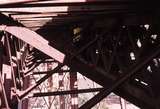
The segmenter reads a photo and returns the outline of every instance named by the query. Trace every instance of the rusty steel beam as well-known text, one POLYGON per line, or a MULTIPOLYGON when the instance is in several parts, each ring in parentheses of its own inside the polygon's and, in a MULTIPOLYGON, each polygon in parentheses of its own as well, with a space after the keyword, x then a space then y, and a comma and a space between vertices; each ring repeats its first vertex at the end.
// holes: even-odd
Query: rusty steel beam
POLYGON ((35 7, 31 8, 33 7, 27 8, 0 8, 0 12, 17 12, 15 13, 19 12, 23 12, 36 13, 40 13, 55 12, 67 12, 68 11, 68 7, 66 6, 60 6, 58 7, 42 7, 44 8, 39 7, 35 7))
MULTIPOLYGON (((78 90, 78 85, 77 76, 77 72, 72 72, 70 75, 70 90, 78 90)), ((78 93, 76 94, 71 94, 71 109, 78 109, 78 93)))
MULTIPOLYGON (((144 2, 143 0, 136 1, 138 0, 51 0, 53 1, 49 1, 35 2, 25 3, 21 4, 23 3, 19 4, 18 3, 10 4, 0 4, 0 7, 3 8, 8 8, 13 7, 13 8, 17 7, 15 8, 20 7, 42 7, 57 6, 84 6, 89 5, 87 6, 92 5, 99 5, 104 6, 102 5, 111 6, 111 5, 114 6, 112 5, 117 6, 115 5, 119 6, 123 6, 125 5, 132 6, 134 5, 141 6, 144 2)), ((144 3, 146 4, 145 5, 145 6, 148 5, 156 5, 157 7, 156 0, 155 2, 149 1, 144 3)))
MULTIPOLYGON (((0 87, 2 91, 5 105, 6 107, 6 109, 9 109, 9 104, 7 98, 6 92, 4 86, 2 78, 1 71, 0 72, 0 87)), ((1 101, 1 96, 0 99, 1 101)), ((3 100, 3 99, 2 98, 2 100, 3 100)))
MULTIPOLYGON (((64 86, 64 81, 63 72, 59 72, 58 76, 59 80, 58 79, 59 86, 59 90, 61 91, 66 88, 64 86)), ((65 109, 66 98, 64 96, 60 95, 59 98, 60 105, 59 103, 60 106, 59 109, 65 109)))
POLYGON ((109 9, 108 10, 118 9, 116 10, 125 9, 134 9, 138 11, 141 9, 147 8, 148 10, 148 6, 151 6, 158 7, 156 3, 157 2, 145 2, 145 6, 144 7, 140 7, 142 6, 144 2, 143 1, 129 0, 116 0, 118 1, 110 0, 104 0, 100 1, 96 0, 89 1, 85 0, 72 0, 67 1, 63 0, 64 1, 56 1, 48 2, 35 3, 37 2, 25 4, 18 5, 20 4, 6 5, 0 5, 0 11, 3 12, 64 12, 83 11, 83 12, 96 10, 101 11, 109 9), (46 10, 42 8, 47 8, 46 10), (51 9, 53 11, 48 11, 51 9))
POLYGON ((64 95, 71 94, 77 94, 84 93, 97 92, 102 90, 104 88, 92 88, 90 89, 83 89, 75 90, 61 91, 50 92, 38 93, 34 93, 33 96, 30 97, 37 97, 50 96, 64 95))
MULTIPOLYGON (((66 6, 85 5, 118 5, 131 3, 135 3, 137 1, 133 0, 119 0, 115 1, 111 0, 88 0, 90 1, 86 0, 51 0, 53 1, 49 0, 51 1, 47 1, 35 2, 23 3, 22 5, 22 2, 20 6, 17 1, 17 4, 15 0, 14 3, 15 4, 0 4, 0 7, 6 7, 4 8, 11 7, 28 7, 43 6, 41 7, 48 6, 61 6, 68 5, 66 6)), ((33 0, 31 1, 35 1, 37 0, 33 0)))
POLYGON ((19 3, 24 3, 36 1, 40 1, 38 0, 0 0, 0 5, 9 5, 19 3))
POLYGON ((116 5, 117 6, 107 6, 103 5, 101 6, 93 5, 89 6, 91 5, 87 6, 72 6, 74 7, 66 6, 56 6, 40 7, 39 6, 33 7, 28 7, 10 8, 12 7, 8 8, 0 8, 0 12, 6 12, 15 13, 19 12, 23 13, 21 12, 30 13, 63 13, 67 12, 65 13, 70 12, 102 12, 100 11, 104 12, 103 11, 107 12, 110 11, 110 12, 123 10, 126 11, 130 9, 134 10, 138 10, 135 7, 137 6, 130 8, 126 6, 128 5, 122 6, 121 7, 116 5))
MULTIPOLYGON (((33 72, 32 75, 33 75, 46 74, 54 71, 52 70, 48 71, 33 72)), ((69 72, 69 74, 71 70, 60 70, 60 72, 67 73, 69 72)))
POLYGON ((51 4, 52 3, 57 5, 60 4, 58 5, 65 4, 71 4, 69 3, 73 4, 82 3, 80 4, 84 3, 88 4, 89 2, 89 4, 96 3, 106 3, 119 2, 131 2, 133 1, 123 0, 119 0, 115 1, 111 0, 51 0, 53 1, 45 0, 47 1, 42 1, 31 3, 27 3, 30 4, 36 4, 40 5, 38 4, 50 3, 51 4))
POLYGON ((54 48, 49 45, 48 46, 48 41, 43 38, 41 37, 43 36, 41 36, 35 32, 28 29, 24 27, 9 26, 5 26, 1 25, 0 28, 0 30, 8 32, 13 35, 25 42, 29 44, 42 52, 56 60, 61 63, 63 63, 65 56, 64 54, 54 48))
POLYGON ((110 85, 105 89, 96 95, 88 101, 83 105, 79 108, 82 109, 89 109, 91 108, 107 96, 117 88, 128 79, 132 76, 140 69, 144 66, 155 57, 158 55, 159 55, 160 51, 159 47, 158 46, 154 53, 150 56, 146 57, 148 58, 146 59, 141 60, 141 62, 138 62, 135 64, 130 68, 129 68, 127 72, 130 72, 128 73, 124 73, 126 74, 114 83, 111 85, 110 85))
MULTIPOLYGON (((30 81, 29 83, 30 77, 28 76, 24 78, 23 85, 23 90, 27 89, 29 87, 30 81)), ((28 109, 28 105, 29 101, 30 100, 26 99, 22 101, 22 109, 28 109)))
POLYGON ((18 20, 23 21, 49 21, 53 19, 53 17, 40 17, 38 18, 28 18, 24 19, 26 18, 22 19, 18 19, 18 20))
POLYGON ((11 18, 12 17, 16 19, 23 19, 26 18, 24 19, 29 18, 38 18, 42 17, 40 18, 45 17, 55 17, 59 15, 55 13, 49 13, 47 14, 19 14, 21 15, 17 14, 11 14, 11 18))

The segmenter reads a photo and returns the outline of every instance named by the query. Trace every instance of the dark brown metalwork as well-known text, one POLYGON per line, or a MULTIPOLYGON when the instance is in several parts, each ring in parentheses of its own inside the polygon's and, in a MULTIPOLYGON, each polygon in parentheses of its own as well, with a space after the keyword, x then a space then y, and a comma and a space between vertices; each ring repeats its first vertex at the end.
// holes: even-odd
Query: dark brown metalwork
POLYGON ((37 81, 35 85, 31 86, 25 90, 25 91, 21 93, 17 93, 18 96, 21 100, 23 98, 35 88, 47 79, 52 75, 53 75, 54 72, 58 72, 61 68, 63 65, 60 65, 56 67, 53 72, 49 73, 41 78, 41 79, 37 81))
POLYGON ((104 88, 94 88, 92 89, 80 89, 76 90, 64 91, 48 92, 46 93, 34 93, 32 97, 37 97, 50 96, 56 96, 61 95, 74 94, 86 93, 97 92, 102 90, 104 88))
MULTIPOLYGON (((49 0, 45 1, 41 0, 19 0, 11 1, 7 0, 0 3, 0 25, 0 72, 1 86, 3 91, 0 90, 0 95, 2 95, 4 108, 18 109, 18 103, 17 96, 21 99, 25 97, 33 90, 43 82, 51 77, 55 73, 61 72, 66 73, 78 72, 104 87, 99 93, 80 108, 81 109, 89 109, 108 95, 113 92, 140 107, 146 109, 159 109, 160 105, 159 97, 160 98, 159 90, 160 75, 159 73, 160 69, 159 44, 160 46, 159 35, 159 29, 160 25, 159 18, 159 6, 157 1, 131 0, 68 0, 70 1, 62 0, 49 0), (47 59, 53 58, 53 63, 57 61, 61 63, 58 67, 52 70, 37 72, 32 71, 42 63, 48 63, 47 59), (25 82, 27 78, 39 75, 40 73, 45 75, 32 86, 27 86, 28 82, 25 82), (62 65, 66 65, 71 69, 65 71, 61 70, 62 65), (8 66, 8 70, 4 71, 4 67, 8 66), (13 75, 8 79, 9 74, 13 75), (35 32, 28 30, 29 29, 34 30, 35 32), (38 37, 34 37, 36 33, 38 37), (3 75, 7 74, 7 78, 3 75), (25 87, 21 84, 25 83, 25 87), (119 34, 119 29, 122 32, 119 34), (7 32, 12 34, 5 33, 7 32)), ((75 94, 83 92, 96 91, 91 89, 81 90, 72 90, 73 86, 70 91, 62 91, 43 93, 35 93, 40 96, 51 95, 75 94)), ((71 86, 74 85, 75 80, 71 80, 71 86)), ((28 103, 22 102, 23 105, 28 103)))
MULTIPOLYGON (((74 73, 70 73, 70 89, 73 90, 78 90, 78 86, 77 73, 76 73, 72 72, 74 73)), ((71 94, 71 109, 78 109, 78 94, 71 94)))

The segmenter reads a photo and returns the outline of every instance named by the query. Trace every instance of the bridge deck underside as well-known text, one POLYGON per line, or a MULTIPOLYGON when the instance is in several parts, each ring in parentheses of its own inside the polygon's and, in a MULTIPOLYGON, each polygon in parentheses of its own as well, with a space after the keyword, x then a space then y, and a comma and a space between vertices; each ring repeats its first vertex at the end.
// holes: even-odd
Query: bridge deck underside
MULTIPOLYGON (((127 100, 143 109, 159 109, 160 105, 159 83, 160 81, 160 60, 159 56, 160 52, 159 48, 160 44, 159 35, 159 8, 155 2, 149 1, 151 2, 140 0, 139 1, 133 0, 102 0, 98 1, 94 0, 78 1, 74 0, 68 1, 50 1, 46 2, 40 1, 27 1, 26 1, 0 4, 0 13, 1 11, 0 20, 1 18, 0 24, 10 26, 22 26, 30 29, 36 32, 49 42, 49 46, 51 46, 65 54, 65 59, 63 64, 67 65, 73 71, 78 72, 104 87, 97 95, 80 107, 80 109, 89 109, 104 98, 108 96, 111 92, 113 92, 127 100)), ((42 59, 50 58, 39 51, 34 49, 33 51, 37 53, 42 59)))

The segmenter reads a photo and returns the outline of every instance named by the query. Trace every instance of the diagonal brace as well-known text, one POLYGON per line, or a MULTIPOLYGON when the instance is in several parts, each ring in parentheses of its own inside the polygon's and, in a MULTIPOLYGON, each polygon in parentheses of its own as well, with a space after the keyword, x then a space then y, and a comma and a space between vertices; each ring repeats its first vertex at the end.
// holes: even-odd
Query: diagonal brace
POLYGON ((80 107, 80 109, 90 109, 99 102, 107 96, 112 92, 124 82, 128 79, 133 75, 140 69, 144 66, 155 57, 160 53, 160 50, 158 46, 156 50, 155 50, 156 52, 150 56, 146 59, 145 59, 138 63, 138 62, 130 68, 129 68, 128 72, 130 73, 125 73, 125 75, 119 79, 120 80, 115 81, 115 83, 110 86, 106 87, 107 88, 101 91, 91 99, 85 103, 85 104, 80 107))
POLYGON ((42 77, 41 79, 37 81, 35 85, 31 86, 27 89, 26 90, 19 93, 17 91, 17 94, 19 98, 20 99, 24 98, 27 94, 28 96, 28 92, 29 93, 43 82, 51 76, 56 72, 57 72, 62 68, 63 64, 58 65, 52 72, 51 72, 42 77))
POLYGON ((0 29, 1 31, 5 31, 13 35, 19 39, 20 39, 25 42, 29 44, 42 52, 47 55, 51 57, 57 61, 61 63, 63 63, 65 58, 65 54, 62 53, 48 44, 48 41, 41 36, 35 32, 28 29, 24 27, 10 26, 0 25, 0 29))

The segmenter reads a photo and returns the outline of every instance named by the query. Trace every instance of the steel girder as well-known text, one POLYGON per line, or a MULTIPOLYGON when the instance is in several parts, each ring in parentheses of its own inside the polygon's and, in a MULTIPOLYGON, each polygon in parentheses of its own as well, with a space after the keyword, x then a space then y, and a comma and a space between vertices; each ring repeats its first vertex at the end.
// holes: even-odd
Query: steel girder
MULTIPOLYGON (((79 56, 81 53, 75 56, 74 54, 78 53, 78 49, 77 52, 72 44, 67 44, 64 49, 62 47, 61 49, 61 45, 58 46, 57 48, 63 51, 67 56, 67 57, 71 57, 72 59, 67 65, 71 67, 72 70, 77 71, 81 73, 91 79, 95 81, 105 87, 107 87, 114 83, 116 78, 111 74, 109 74, 113 72, 111 72, 109 73, 102 70, 97 67, 97 68, 93 66, 90 66, 87 61, 80 56, 79 56), (72 58, 73 57, 75 58, 72 58), (100 78, 97 78, 98 77, 100 78)), ((124 97, 130 101, 131 101, 137 105, 141 107, 148 107, 155 108, 154 105, 155 104, 150 103, 154 101, 153 98, 148 95, 146 91, 145 93, 146 90, 134 86, 126 81, 124 82, 127 82, 127 86, 126 84, 120 85, 120 89, 119 87, 117 87, 117 90, 112 91, 115 92, 119 94, 124 97), (128 88, 128 87, 132 88, 134 91, 130 91, 128 88), (127 95, 130 95, 128 98, 127 95), (126 95, 124 93, 125 91, 126 95), (142 99, 145 98, 147 99, 142 99), (132 93, 134 92, 134 94, 132 93)), ((64 44, 65 42, 61 41, 63 40, 58 40, 57 42, 58 44, 64 44)), ((141 63, 142 61, 142 60, 138 62, 137 65, 138 67, 139 62, 141 63)), ((154 57, 154 56, 150 58, 151 61, 154 57)), ((129 70, 125 71, 129 74, 130 70, 128 73, 127 71, 129 70)), ((83 44, 82 48, 85 47, 83 44)), ((132 74, 134 71, 131 70, 132 74)), ((153 52, 151 53, 154 53, 154 49, 153 52)), ((146 64, 142 65, 145 66, 145 65, 146 64)), ((44 32, 43 29, 42 31, 44 32)), ((67 40, 66 38, 65 40, 67 40)), ((62 46, 63 47, 63 45, 62 46)))
POLYGON ((65 56, 64 54, 50 46, 49 44, 48 46, 48 41, 42 38, 41 36, 34 32, 24 27, 8 26, 0 26, 0 30, 3 31, 9 32, 10 33, 16 37, 20 39, 34 47, 44 53, 56 60, 61 63, 63 63, 65 56))
MULTIPOLYGON (((12 8, 21 7, 42 7, 57 6, 78 6, 93 5, 103 5, 101 6, 105 5, 109 6, 113 5, 118 6, 116 5, 121 6, 120 8, 121 10, 122 6, 129 5, 127 6, 132 6, 132 9, 135 6, 139 7, 139 6, 143 4, 144 1, 142 0, 138 1, 134 0, 118 0, 114 1, 110 0, 88 0, 90 1, 84 0, 65 0, 49 1, 44 1, 38 2, 40 0, 37 0, 38 1, 36 2, 35 2, 36 0, 22 0, 23 1, 19 1, 23 3, 19 3, 15 1, 14 2, 14 3, 11 2, 10 4, 9 1, 7 5, 7 3, 5 4, 0 4, 0 7, 3 8, 7 8, 14 7, 12 8), (24 3, 26 2, 31 2, 29 3, 24 3)), ((150 5, 151 6, 156 5, 154 6, 158 6, 155 4, 158 2, 147 1, 145 5, 146 6, 150 5)), ((145 7, 140 7, 143 8, 145 7)), ((82 8, 81 10, 83 10, 82 8)))
MULTIPOLYGON (((116 87, 116 89, 112 90, 114 92, 128 100, 137 105, 141 107, 145 107, 147 109, 147 107, 153 108, 154 107, 152 98, 149 97, 147 93, 140 88, 139 88, 128 83, 125 83, 121 85, 116 87)), ((106 76, 110 74, 104 75, 104 72, 101 72, 103 71, 97 69, 97 70, 90 67, 78 59, 74 59, 70 64, 70 67, 74 69, 75 71, 84 72, 88 72, 86 73, 82 73, 82 74, 96 82, 102 85, 102 86, 107 88, 110 89, 109 86, 110 86, 114 85, 114 81, 116 84, 116 80, 111 77, 113 76, 106 76), (94 78, 98 76, 100 78, 94 78), (79 64, 76 64, 77 63, 79 64)), ((106 97, 110 92, 106 90, 104 88, 104 91, 103 91, 96 96, 92 102, 89 102, 92 104, 91 108, 94 104, 95 106, 95 102, 97 103, 98 102, 102 99, 106 97), (99 99, 99 97, 102 98, 98 101, 97 100, 97 96, 99 99), (104 92, 106 91, 106 93, 104 92)), ((87 104, 85 104, 85 106, 90 106, 87 104)), ((127 82, 127 81, 128 80, 124 81, 127 82)), ((128 79, 130 78, 125 78, 128 79)), ((86 109, 86 107, 84 108, 86 109)))
MULTIPOLYGON (((27 45, 26 43, 28 43, 35 47, 36 48, 35 46, 38 46, 41 51, 45 51, 41 49, 43 49, 43 47, 48 46, 48 51, 46 52, 52 51, 52 53, 56 53, 55 49, 48 45, 48 41, 42 38, 41 35, 39 38, 39 35, 23 27, 15 27, 17 26, 6 27, 3 25, 1 25, 1 32, 5 31, 7 33, 2 37, 6 40, 4 45, 1 48, 3 51, 2 55, 4 55, 4 52, 7 53, 8 58, 7 57, 1 56, 1 58, 3 57, 3 63, 1 59, 0 60, 0 65, 3 65, 4 63, 4 58, 6 58, 6 63, 7 61, 7 59, 10 59, 11 65, 6 71, 9 71, 11 67, 11 73, 12 77, 7 82, 5 78, 4 79, 4 84, 1 84, 3 88, 4 85, 5 87, 5 91, 4 90, 3 91, 4 93, 0 93, 3 95, 3 99, 1 98, 3 100, 6 102, 2 102, 6 104, 5 106, 7 109, 11 106, 14 109, 16 109, 18 101, 17 100, 17 95, 19 95, 19 98, 23 98, 26 95, 32 90, 44 81, 54 73, 49 73, 49 75, 44 76, 42 79, 37 82, 37 84, 25 89, 22 90, 27 90, 23 93, 18 92, 19 88, 18 89, 19 85, 17 87, 17 80, 23 77, 18 77, 20 76, 24 76, 20 74, 20 71, 22 71, 21 67, 25 67, 20 64, 24 63, 26 56, 26 51, 27 45), (13 87, 11 83, 8 87, 7 83, 10 81, 14 81, 14 85, 13 87), (28 40, 27 36, 31 36, 32 38, 28 40), (5 46, 7 50, 5 52, 4 50, 4 46, 5 46), (12 101, 11 103, 10 93, 12 97, 12 101), (35 42, 35 39, 37 43, 34 43, 34 44, 31 42, 35 42), (7 93, 7 99, 6 96, 5 92, 8 92, 7 93), (5 28, 6 28, 6 30, 2 30, 5 28), (16 46, 17 48, 15 49, 14 47, 16 46), (14 90, 9 90, 12 88, 14 90), (25 37, 22 35, 26 35, 25 37), (17 40, 16 38, 17 35, 17 40), (26 41, 24 41, 25 39, 26 41), (27 42, 25 43, 23 42, 27 42), (17 46, 16 44, 17 42, 17 46)), ((16 22, 12 21, 12 19, 8 18, 7 17, 2 15, 1 17, 5 19, 3 23, 2 21, 2 24, 16 25, 17 24, 21 26, 21 24, 19 24, 16 22), (9 23, 10 22, 12 23, 9 23)), ((59 56, 64 56, 63 58, 65 57, 64 54, 58 51, 57 52, 59 56)), ((57 59, 53 59, 55 60, 60 62, 61 63, 63 63, 63 59, 61 61, 60 57, 58 60, 57 59)), ((3 75, 4 75, 4 71, 2 71, 2 66, 0 67, 3 75)), ((8 77, 9 73, 9 72, 6 72, 8 77)), ((53 57, 53 54, 50 54, 51 57, 53 57)), ((59 69, 61 68, 61 64, 58 68, 59 69)), ((57 69, 56 67, 55 71, 57 69)), ((2 78, 0 79, 2 80, 2 78)), ((2 83, 2 81, 0 82, 2 83)))
MULTIPOLYGON (((118 88, 113 91, 113 92, 123 97, 134 104, 140 107, 145 107, 147 109, 147 107, 151 107, 149 109, 154 107, 153 102, 153 100, 147 95, 149 94, 145 92, 145 91, 138 87, 131 85, 133 84, 127 83, 123 83, 125 84, 120 85, 120 87, 116 87, 118 88)), ((111 83, 112 85, 114 80, 115 82, 115 78, 113 78, 111 74, 104 75, 105 71, 97 69, 92 69, 94 68, 90 67, 83 62, 82 63, 81 59, 73 59, 71 63, 68 65, 72 68, 70 69, 74 69, 75 71, 82 72, 81 74, 82 74, 87 77, 99 84, 103 86, 103 87, 107 87, 111 85, 111 83)), ((105 97, 108 95, 106 94, 107 95, 103 97, 105 97)), ((98 95, 101 96, 101 94, 98 95)), ((127 80, 126 82, 128 82, 127 80)))
POLYGON ((90 100, 85 104, 79 108, 82 109, 89 109, 95 105, 95 104, 99 102, 107 96, 122 84, 139 70, 144 66, 155 57, 158 55, 159 55, 160 52, 159 47, 158 47, 154 54, 148 57, 140 62, 135 64, 132 68, 127 71, 128 73, 121 78, 115 81, 116 82, 109 87, 107 86, 108 87, 105 91, 105 89, 98 94, 90 100))
POLYGON ((12 4, 19 3, 25 3, 29 2, 40 1, 38 0, 18 0, 10 1, 12 0, 7 0, 3 1, 5 0, 0 0, 1 4, 0 2, 0 5, 12 4))
MULTIPOLYGON (((80 58, 77 56, 73 56, 74 53, 70 53, 66 54, 70 57, 70 54, 72 59, 71 62, 70 62, 66 64, 72 66, 72 67, 76 72, 77 70, 80 71, 86 71, 87 68, 88 70, 88 72, 85 74, 85 72, 84 73, 82 72, 82 73, 88 76, 90 78, 96 81, 101 84, 103 84, 103 86, 108 88, 108 84, 110 86, 109 84, 111 83, 112 84, 114 83, 114 79, 116 79, 112 76, 111 76, 105 72, 102 72, 104 71, 97 69, 99 68, 92 69, 92 67, 87 65, 83 59, 84 58, 80 58), (100 76, 100 78, 95 78, 96 76, 100 76), (91 74, 90 72, 92 72, 93 70, 94 74, 91 74), (76 62, 80 62, 78 64, 78 66, 76 62), (85 69, 79 69, 83 67, 85 69), (89 73, 88 75, 87 73, 89 72, 89 73), (104 83, 107 82, 109 83, 104 83), (106 79, 108 80, 105 80, 106 79)), ((116 83, 119 84, 119 85, 116 86, 119 86, 120 84, 122 82, 127 79, 127 75, 126 78, 121 80, 120 79, 120 83, 119 81, 116 83)), ((125 87, 121 89, 124 90, 126 91, 126 89, 129 94, 129 92, 126 87, 126 83, 124 86, 125 87)), ((102 93, 99 94, 100 99, 103 98, 104 94, 102 93)), ((133 86, 129 84, 130 87, 134 87, 133 86)), ((94 105, 93 104, 92 105, 93 101, 90 106, 94 105)), ((118 92, 116 89, 115 92, 117 91, 118 93, 119 89, 118 92)), ((148 102, 148 101, 146 102, 150 105, 148 102)), ((108 91, 107 91, 108 93, 107 94, 110 92, 108 91)), ((138 97, 137 95, 134 96, 138 97)), ((95 102, 97 101, 92 100, 95 102)), ((130 75, 129 72, 128 74, 130 75)), ((112 91, 114 88, 111 90, 112 91)), ((142 89, 141 91, 143 92, 142 89)), ((69 58, 68 60, 70 60, 69 58)), ((133 73, 132 71, 131 73, 133 73)), ((138 90, 137 88, 136 90, 138 90)))
POLYGON ((0 108, 4 106, 5 103, 5 107, 8 109, 9 109, 9 104, 7 98, 6 92, 3 84, 2 75, 0 71, 0 86, 1 90, 0 88, 0 93, 1 97, 0 95, 0 101, 1 103, 0 108), (3 102, 3 100, 4 100, 4 101, 3 102), (3 105, 3 103, 4 103, 4 104, 3 105))
POLYGON ((102 90, 104 88, 92 88, 90 89, 81 89, 75 90, 61 91, 50 92, 42 93, 34 93, 33 96, 30 97, 37 97, 50 96, 64 95, 71 94, 77 94, 84 93, 97 92, 102 90))

